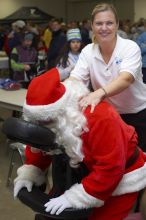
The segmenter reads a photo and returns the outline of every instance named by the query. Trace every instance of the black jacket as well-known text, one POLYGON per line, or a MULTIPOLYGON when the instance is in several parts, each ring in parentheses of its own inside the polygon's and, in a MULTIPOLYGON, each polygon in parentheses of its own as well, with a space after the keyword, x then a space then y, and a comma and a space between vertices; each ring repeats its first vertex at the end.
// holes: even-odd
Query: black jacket
POLYGON ((60 31, 53 32, 52 37, 52 38, 49 49, 48 50, 47 59, 48 57, 48 69, 50 69, 54 67, 55 67, 55 63, 56 59, 58 56, 60 51, 66 42, 66 36, 62 30, 58 30, 60 31))

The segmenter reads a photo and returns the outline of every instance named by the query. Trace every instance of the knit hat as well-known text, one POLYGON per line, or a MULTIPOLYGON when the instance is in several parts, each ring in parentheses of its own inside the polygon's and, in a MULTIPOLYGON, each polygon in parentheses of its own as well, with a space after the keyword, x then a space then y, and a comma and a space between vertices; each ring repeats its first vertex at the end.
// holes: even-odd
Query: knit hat
POLYGON ((24 40, 31 40, 32 42, 33 38, 33 34, 31 33, 26 33, 24 37, 24 40))
POLYGON ((15 25, 19 28, 24 28, 26 25, 24 21, 22 20, 16 20, 18 21, 14 22, 14 26, 15 25))
POLYGON ((69 29, 67 32, 67 41, 76 40, 77 40, 81 41, 81 37, 80 30, 77 28, 73 29, 69 29))
POLYGON ((33 79, 30 84, 27 91, 26 100, 23 107, 24 116, 33 121, 33 120, 38 121, 46 121, 57 117, 58 114, 62 111, 64 111, 64 105, 66 105, 68 97, 68 92, 67 92, 65 87, 60 81, 59 73, 56 67, 47 72, 33 79))

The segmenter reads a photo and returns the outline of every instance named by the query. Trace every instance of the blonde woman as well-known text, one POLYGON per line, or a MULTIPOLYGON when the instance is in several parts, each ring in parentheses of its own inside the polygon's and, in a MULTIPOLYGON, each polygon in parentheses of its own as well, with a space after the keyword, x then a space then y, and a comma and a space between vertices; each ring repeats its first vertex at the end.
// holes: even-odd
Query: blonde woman
POLYGON ((113 105, 127 123, 133 125, 138 133, 139 137, 139 145, 146 152, 146 135, 145 137, 146 129, 146 86, 143 82, 141 69, 142 65, 141 60, 141 52, 139 46, 132 40, 122 38, 117 34, 119 22, 116 10, 113 5, 105 3, 101 3, 96 5, 92 12, 91 19, 91 24, 93 32, 93 42, 85 47, 80 54, 79 59, 75 67, 72 71, 70 77, 83 81, 87 86, 91 83, 93 90, 90 94, 82 98, 79 103, 82 109, 84 109, 88 106, 91 106, 91 112, 93 112, 96 105, 97 105, 104 99, 113 105))

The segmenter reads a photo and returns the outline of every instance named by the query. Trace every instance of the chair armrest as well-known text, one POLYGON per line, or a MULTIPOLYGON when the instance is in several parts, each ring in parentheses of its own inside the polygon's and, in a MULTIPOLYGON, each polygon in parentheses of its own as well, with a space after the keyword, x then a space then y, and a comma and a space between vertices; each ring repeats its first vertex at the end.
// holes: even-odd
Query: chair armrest
POLYGON ((26 188, 21 189, 18 195, 19 200, 26 205, 32 209, 33 211, 55 219, 66 219, 70 220, 74 218, 75 219, 83 218, 87 218, 92 213, 92 209, 76 209, 70 208, 66 209, 59 215, 52 215, 49 213, 45 212, 44 204, 49 201, 50 196, 40 190, 39 187, 34 186, 31 192, 28 192, 26 188))

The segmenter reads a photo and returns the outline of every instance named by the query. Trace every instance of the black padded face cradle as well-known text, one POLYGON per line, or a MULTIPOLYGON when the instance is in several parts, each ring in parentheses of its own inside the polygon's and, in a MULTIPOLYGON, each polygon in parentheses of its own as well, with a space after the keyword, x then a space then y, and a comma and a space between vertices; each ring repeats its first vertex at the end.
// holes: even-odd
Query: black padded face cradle
POLYGON ((33 147, 38 148, 44 151, 48 152, 55 144, 55 134, 49 129, 45 127, 35 124, 31 122, 26 121, 19 118, 12 117, 7 119, 6 119, 4 123, 3 124, 2 131, 6 134, 9 139, 17 141, 21 143, 30 145, 33 147))

